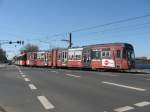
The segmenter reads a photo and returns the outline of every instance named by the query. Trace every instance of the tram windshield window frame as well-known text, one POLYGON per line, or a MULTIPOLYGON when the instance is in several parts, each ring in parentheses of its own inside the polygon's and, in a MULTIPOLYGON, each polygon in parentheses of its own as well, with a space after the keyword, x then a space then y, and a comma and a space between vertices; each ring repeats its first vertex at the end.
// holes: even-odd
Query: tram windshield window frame
POLYGON ((23 61, 27 60, 27 58, 25 54, 23 57, 22 55, 22 59, 23 61))
POLYGON ((134 60, 135 58, 134 50, 130 49, 127 50, 127 55, 129 60, 134 60))
POLYGON ((18 60, 26 61, 24 60, 26 60, 26 56, 24 55, 20 56, 19 55, 18 60))

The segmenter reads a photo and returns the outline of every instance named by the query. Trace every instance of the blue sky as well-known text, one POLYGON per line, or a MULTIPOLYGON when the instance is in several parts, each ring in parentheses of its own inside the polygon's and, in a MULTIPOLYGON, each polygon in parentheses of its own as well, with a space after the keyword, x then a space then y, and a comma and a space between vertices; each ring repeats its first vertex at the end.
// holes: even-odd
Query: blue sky
MULTIPOLYGON (((12 40, 14 41, 19 40, 23 40, 27 43, 31 43, 39 45, 40 49, 45 49, 45 50, 49 48, 49 44, 43 43, 38 40, 49 42, 51 47, 57 46, 60 47, 66 47, 67 44, 59 40, 67 38, 67 32, 78 29, 83 28, 99 25, 114 21, 145 15, 150 14, 150 0, 0 0, 0 40, 12 40), (50 36, 58 33, 63 33, 63 35, 55 37, 50 36)), ((103 27, 85 31, 81 32, 73 33, 73 40, 74 46, 78 46, 90 44, 106 43, 115 42, 127 42, 132 44, 135 48, 135 52, 136 56, 145 56, 150 57, 150 52, 146 49, 150 49, 150 17, 141 19, 113 25, 103 27)), ((12 45, 3 45, 2 47, 6 50, 8 55, 11 57, 17 54, 21 46, 17 45, 18 46, 12 45)))

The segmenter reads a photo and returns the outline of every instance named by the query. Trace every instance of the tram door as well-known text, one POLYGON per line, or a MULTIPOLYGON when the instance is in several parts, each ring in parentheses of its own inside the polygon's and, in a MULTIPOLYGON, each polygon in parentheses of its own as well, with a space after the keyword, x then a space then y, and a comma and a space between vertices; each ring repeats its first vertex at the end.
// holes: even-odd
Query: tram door
POLYGON ((115 60, 116 68, 118 69, 122 68, 122 49, 119 49, 119 48, 115 50, 117 51, 113 54, 115 54, 115 60))
POLYGON ((49 53, 45 52, 45 59, 44 57, 45 66, 49 65, 48 64, 48 54, 49 53))
POLYGON ((82 59, 84 68, 90 68, 91 60, 91 50, 92 52, 91 48, 84 48, 83 51, 83 61, 82 59))
POLYGON ((63 66, 67 66, 67 62, 68 58, 67 50, 63 50, 62 53, 62 60, 61 61, 63 66))

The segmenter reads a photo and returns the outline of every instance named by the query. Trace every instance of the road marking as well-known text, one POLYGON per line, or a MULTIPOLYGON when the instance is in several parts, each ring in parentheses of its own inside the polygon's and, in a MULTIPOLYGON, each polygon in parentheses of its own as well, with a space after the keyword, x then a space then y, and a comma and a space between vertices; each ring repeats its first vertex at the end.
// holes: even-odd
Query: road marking
POLYGON ((27 78, 25 78, 23 79, 27 82, 31 81, 27 78))
POLYGON ((148 80, 150 81, 150 79, 145 79, 148 80))
POLYGON ((134 109, 134 107, 128 106, 124 106, 126 107, 121 107, 113 110, 116 112, 123 112, 134 109))
POLYGON ((139 103, 133 104, 138 107, 143 107, 149 105, 150 105, 150 102, 144 101, 139 103))
POLYGON ((120 75, 108 74, 105 76, 118 76, 120 75))
POLYGON ((26 77, 26 75, 22 75, 22 77, 26 77))
POLYGON ((81 76, 70 74, 66 74, 66 76, 75 77, 76 78, 80 78, 81 76))
POLYGON ((48 100, 45 96, 37 96, 38 99, 46 110, 53 109, 55 108, 53 104, 50 102, 48 100))
POLYGON ((38 89, 34 86, 36 85, 30 84, 29 85, 30 89, 33 90, 38 89))
POLYGON ((116 86, 126 88, 135 90, 140 91, 146 91, 146 89, 139 88, 125 85, 118 84, 109 82, 102 81, 102 83, 116 86))
POLYGON ((118 76, 120 75, 110 74, 100 74, 98 75, 107 76, 118 76))

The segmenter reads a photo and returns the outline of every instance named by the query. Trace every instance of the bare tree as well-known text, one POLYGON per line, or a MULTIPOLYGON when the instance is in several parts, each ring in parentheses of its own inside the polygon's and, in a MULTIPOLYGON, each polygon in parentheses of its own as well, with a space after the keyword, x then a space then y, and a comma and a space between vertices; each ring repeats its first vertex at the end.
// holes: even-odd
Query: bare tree
POLYGON ((22 51, 31 52, 35 52, 39 51, 39 47, 36 45, 30 44, 28 44, 26 45, 20 49, 21 53, 22 51))
POLYGON ((6 52, 2 49, 0 49, 0 62, 2 63, 7 61, 6 52))

